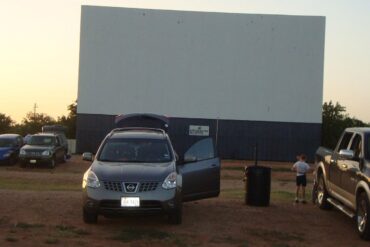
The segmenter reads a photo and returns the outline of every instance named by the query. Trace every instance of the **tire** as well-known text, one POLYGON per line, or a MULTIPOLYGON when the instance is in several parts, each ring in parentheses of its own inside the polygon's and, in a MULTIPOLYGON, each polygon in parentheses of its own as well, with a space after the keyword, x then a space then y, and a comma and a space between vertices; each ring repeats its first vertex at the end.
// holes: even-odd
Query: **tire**
POLYGON ((356 223, 358 234, 359 232, 360 237, 366 240, 370 240, 370 208, 369 199, 365 193, 360 193, 358 197, 357 198, 356 219, 356 223))
POLYGON ((55 162, 55 157, 54 157, 50 160, 49 164, 49 168, 52 169, 56 168, 55 167, 56 161, 55 162))
POLYGON ((67 161, 67 155, 65 151, 62 158, 62 163, 66 163, 67 161))
POLYGON ((17 161, 16 157, 12 156, 9 158, 8 164, 12 166, 14 166, 17 162, 17 161))
POLYGON ((322 209, 328 209, 332 208, 332 205, 327 201, 328 197, 328 193, 326 187, 323 175, 321 173, 319 174, 318 175, 318 179, 316 189, 316 202, 319 208, 322 209))
POLYGON ((98 216, 97 213, 89 212, 84 209, 83 210, 83 221, 87 224, 96 224, 98 220, 98 216))
POLYGON ((174 209, 170 214, 169 212, 168 219, 171 224, 177 225, 180 225, 182 222, 182 203, 180 203, 176 209, 174 209))
POLYGON ((26 162, 24 161, 20 161, 20 166, 21 168, 25 168, 26 166, 26 162))

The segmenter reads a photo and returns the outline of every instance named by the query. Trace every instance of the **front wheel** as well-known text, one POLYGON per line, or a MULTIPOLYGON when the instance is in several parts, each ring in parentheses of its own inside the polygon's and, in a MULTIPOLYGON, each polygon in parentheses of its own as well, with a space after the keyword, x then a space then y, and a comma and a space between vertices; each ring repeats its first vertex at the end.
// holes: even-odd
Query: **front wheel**
POLYGON ((56 162, 54 157, 50 160, 49 167, 51 169, 55 168, 55 164, 56 162))
POLYGON ((169 214, 168 218, 170 223, 173 224, 178 225, 182 223, 182 203, 180 203, 176 208, 175 210, 170 213, 169 214))
POLYGON ((83 221, 88 224, 96 224, 98 219, 98 217, 97 213, 91 212, 86 211, 88 210, 83 209, 83 221))
POLYGON ((366 194, 362 193, 358 196, 357 200, 356 219, 357 226, 357 230, 361 238, 368 240, 370 240, 370 209, 369 200, 366 194))
POLYGON ((318 174, 318 178, 316 190, 316 195, 317 199, 316 200, 317 204, 320 209, 329 209, 332 207, 330 203, 327 201, 328 197, 328 193, 326 188, 324 178, 322 174, 318 174))
POLYGON ((66 163, 67 161, 67 154, 65 151, 62 158, 62 163, 66 163))

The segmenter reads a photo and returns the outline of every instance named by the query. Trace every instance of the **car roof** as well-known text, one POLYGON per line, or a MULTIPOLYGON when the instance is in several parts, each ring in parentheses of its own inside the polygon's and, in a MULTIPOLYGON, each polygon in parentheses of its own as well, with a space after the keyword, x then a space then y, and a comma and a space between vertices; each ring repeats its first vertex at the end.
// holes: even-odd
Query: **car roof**
POLYGON ((55 136, 58 134, 52 133, 39 133, 32 135, 33 136, 55 136))
POLYGON ((346 131, 354 132, 365 133, 370 133, 370 127, 354 127, 352 128, 347 128, 346 131))
POLYGON ((16 138, 20 136, 21 135, 15 134, 0 134, 0 138, 8 138, 6 139, 11 138, 16 138))
POLYGON ((111 133, 110 139, 111 138, 125 138, 144 139, 166 139, 166 135, 164 131, 159 129, 141 128, 124 128, 120 129, 114 129, 111 133))

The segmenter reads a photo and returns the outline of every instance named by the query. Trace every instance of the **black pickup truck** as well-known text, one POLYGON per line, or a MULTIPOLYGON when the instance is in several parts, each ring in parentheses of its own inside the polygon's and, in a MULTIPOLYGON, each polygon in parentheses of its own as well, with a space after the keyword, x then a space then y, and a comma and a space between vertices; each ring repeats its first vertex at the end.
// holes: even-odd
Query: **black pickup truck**
POLYGON ((313 195, 315 195, 314 199, 320 209, 328 209, 334 207, 340 210, 350 217, 356 219, 357 229, 360 236, 364 239, 369 240, 370 238, 370 143, 370 128, 347 128, 343 133, 334 151, 323 147, 319 148, 316 153, 315 162, 317 166, 316 171, 316 179, 317 183, 314 187, 313 195))

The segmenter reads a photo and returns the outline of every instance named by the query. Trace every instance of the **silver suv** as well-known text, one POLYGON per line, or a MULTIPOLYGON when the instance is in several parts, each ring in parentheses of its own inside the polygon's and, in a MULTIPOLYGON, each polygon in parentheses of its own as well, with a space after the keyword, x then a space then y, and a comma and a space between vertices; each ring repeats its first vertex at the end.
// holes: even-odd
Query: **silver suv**
POLYGON ((99 215, 109 216, 123 214, 142 214, 163 213, 167 215, 171 223, 180 224, 182 220, 182 202, 218 196, 220 191, 220 161, 215 155, 213 142, 212 138, 201 139, 189 148, 180 161, 177 157, 167 133, 160 129, 142 128, 122 128, 116 129, 109 133, 100 146, 94 160, 92 153, 83 153, 83 159, 93 161, 91 167, 85 172, 82 183, 83 193, 83 218, 86 223, 96 223, 99 215))

